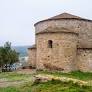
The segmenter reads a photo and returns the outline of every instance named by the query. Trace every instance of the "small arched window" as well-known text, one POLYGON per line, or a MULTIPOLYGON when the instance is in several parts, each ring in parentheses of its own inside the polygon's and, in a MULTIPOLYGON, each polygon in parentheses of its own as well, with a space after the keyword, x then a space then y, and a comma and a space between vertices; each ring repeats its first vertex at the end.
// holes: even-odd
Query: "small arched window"
POLYGON ((48 40, 48 48, 52 48, 53 46, 53 41, 52 40, 48 40))

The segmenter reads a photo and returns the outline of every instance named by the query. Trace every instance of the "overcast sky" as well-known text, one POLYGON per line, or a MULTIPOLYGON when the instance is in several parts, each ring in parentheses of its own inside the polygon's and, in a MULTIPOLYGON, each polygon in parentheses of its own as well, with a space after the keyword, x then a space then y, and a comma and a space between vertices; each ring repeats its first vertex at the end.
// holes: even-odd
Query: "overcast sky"
POLYGON ((8 41, 12 42, 12 45, 31 45, 35 43, 35 36, 34 23, 35 23, 41 20, 46 19, 48 18, 56 15, 65 12, 80 16, 85 18, 92 19, 92 0, 0 0, 0 45, 3 45, 4 43, 4 42, 8 41))

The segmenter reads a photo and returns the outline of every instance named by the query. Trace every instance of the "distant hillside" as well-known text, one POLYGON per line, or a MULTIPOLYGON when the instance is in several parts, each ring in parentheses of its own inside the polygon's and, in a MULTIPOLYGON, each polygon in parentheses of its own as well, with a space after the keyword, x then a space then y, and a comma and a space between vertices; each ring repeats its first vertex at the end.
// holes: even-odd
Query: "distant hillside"
POLYGON ((31 46, 15 46, 11 48, 15 49, 20 55, 18 56, 22 57, 27 56, 27 48, 31 46))

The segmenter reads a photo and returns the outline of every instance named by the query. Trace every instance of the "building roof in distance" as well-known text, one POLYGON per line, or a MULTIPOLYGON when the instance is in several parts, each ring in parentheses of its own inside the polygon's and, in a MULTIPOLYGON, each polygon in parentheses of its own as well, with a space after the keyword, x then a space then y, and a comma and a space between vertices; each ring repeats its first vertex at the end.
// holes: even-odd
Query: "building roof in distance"
POLYGON ((53 17, 49 18, 48 19, 37 22, 35 25, 41 22, 42 22, 50 20, 54 20, 65 19, 75 19, 80 20, 91 21, 92 23, 92 20, 87 20, 89 19, 82 18, 78 16, 73 15, 68 13, 63 13, 58 15, 57 15, 53 17))
POLYGON ((29 49, 36 49, 36 44, 33 45, 28 48, 29 49))

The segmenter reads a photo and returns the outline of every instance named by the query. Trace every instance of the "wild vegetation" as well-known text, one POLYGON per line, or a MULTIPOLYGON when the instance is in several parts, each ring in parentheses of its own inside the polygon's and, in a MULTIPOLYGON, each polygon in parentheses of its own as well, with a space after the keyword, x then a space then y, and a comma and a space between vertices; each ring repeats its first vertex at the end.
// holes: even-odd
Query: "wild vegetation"
POLYGON ((35 84, 32 86, 32 92, 92 92, 92 87, 86 86, 79 86, 76 82, 75 85, 72 81, 68 82, 62 82, 58 80, 52 80, 45 83, 35 84))
POLYGON ((0 87, 0 92, 92 92, 92 85, 88 86, 89 85, 79 85, 78 83, 74 83, 71 81, 67 82, 66 80, 66 82, 58 80, 54 80, 54 79, 50 81, 42 83, 43 82, 34 82, 33 84, 33 76, 40 74, 45 74, 52 75, 56 77, 57 76, 62 77, 60 76, 64 76, 68 78, 74 78, 79 79, 85 81, 92 81, 92 73, 86 73, 88 72, 84 73, 79 71, 68 73, 54 72, 42 71, 38 71, 35 75, 34 73, 32 74, 20 74, 16 72, 6 73, 8 72, 4 73, 1 73, 0 76, 0 80, 1 82, 4 78, 5 85, 2 87, 0 87), (8 83, 10 84, 7 86, 5 86, 7 82, 8 83), (16 84, 13 84, 13 82, 16 82, 16 84))
POLYGON ((44 83, 40 83, 36 84, 36 83, 32 85, 31 82, 25 83, 25 84, 21 86, 9 87, 4 88, 0 88, 0 92, 92 92, 92 87, 88 86, 80 86, 77 84, 72 83, 74 82, 62 82, 58 80, 51 80, 53 81, 49 81, 44 83))
POLYGON ((16 62, 18 62, 19 56, 19 55, 16 51, 11 48, 11 43, 10 42, 6 42, 3 47, 0 47, 0 67, 2 71, 11 71, 11 66, 16 62))

